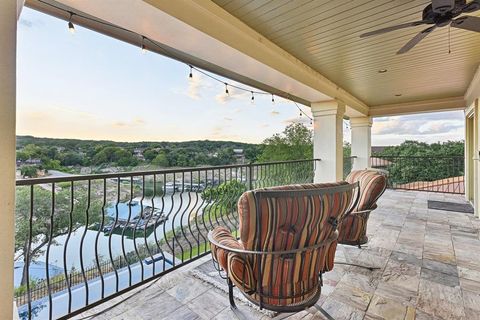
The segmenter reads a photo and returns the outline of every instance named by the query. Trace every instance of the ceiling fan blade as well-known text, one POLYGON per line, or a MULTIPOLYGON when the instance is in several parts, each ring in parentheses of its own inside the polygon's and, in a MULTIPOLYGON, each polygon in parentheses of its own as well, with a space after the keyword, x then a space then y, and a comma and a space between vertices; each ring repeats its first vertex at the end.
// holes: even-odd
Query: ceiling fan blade
POLYGON ((463 6, 462 11, 462 13, 471 13, 480 10, 480 0, 474 0, 463 6))
POLYGON ((476 32, 480 32, 480 17, 472 16, 465 16, 463 17, 457 18, 456 20, 452 21, 451 26, 453 27, 462 29, 476 32))
POLYGON ((422 31, 413 38, 398 51, 397 54, 402 54, 407 52, 410 50, 422 40, 436 28, 436 25, 433 26, 428 28, 422 31))
POLYGON ((384 28, 369 32, 361 34, 360 37, 361 38, 377 35, 393 31, 401 29, 425 24, 429 23, 426 21, 415 21, 417 22, 412 22, 398 25, 384 28))

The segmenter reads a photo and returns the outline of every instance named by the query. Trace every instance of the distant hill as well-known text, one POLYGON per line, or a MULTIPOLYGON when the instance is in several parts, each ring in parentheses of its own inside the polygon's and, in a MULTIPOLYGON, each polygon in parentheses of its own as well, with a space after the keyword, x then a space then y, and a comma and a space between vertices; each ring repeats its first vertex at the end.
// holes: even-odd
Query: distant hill
MULTIPOLYGON (((178 142, 124 142, 71 139, 42 138, 30 136, 17 136, 17 163, 19 167, 34 165, 37 169, 58 170, 63 170, 67 167, 103 167, 107 166, 130 167, 141 165, 152 165, 158 167, 191 167, 205 165, 222 165, 235 163, 254 162, 263 149, 261 145, 230 141, 215 141, 205 140, 178 142)), ((34 168, 29 171, 35 173, 34 168)))
POLYGON ((136 149, 137 148, 161 148, 170 146, 173 147, 194 148, 201 147, 209 149, 213 149, 225 147, 239 148, 243 148, 255 146, 259 144, 253 144, 230 141, 220 141, 202 140, 178 142, 170 142, 166 141, 156 142, 118 142, 106 140, 91 140, 73 139, 51 138, 47 138, 28 136, 17 136, 17 149, 21 149, 28 144, 34 144, 40 146, 54 146, 70 148, 80 148, 93 145, 102 146, 113 146, 136 149))

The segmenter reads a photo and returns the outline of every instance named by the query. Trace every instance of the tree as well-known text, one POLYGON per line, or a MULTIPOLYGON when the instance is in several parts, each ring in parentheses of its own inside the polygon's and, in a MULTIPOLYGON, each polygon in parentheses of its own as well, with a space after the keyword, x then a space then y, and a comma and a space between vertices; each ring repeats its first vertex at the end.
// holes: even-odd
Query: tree
POLYGON ((307 127, 300 123, 295 123, 287 126, 281 134, 276 134, 273 136, 264 140, 263 145, 263 150, 259 158, 260 162, 275 161, 294 160, 309 159, 313 159, 313 151, 312 132, 307 127))
MULTIPOLYGON (((50 221, 52 213, 52 191, 36 185, 33 189, 33 213, 30 206, 31 193, 29 187, 17 187, 16 198, 15 227, 15 252, 17 253, 16 260, 20 258, 24 258, 24 266, 21 284, 25 286, 27 279, 26 274, 27 266, 37 259, 45 250, 45 246, 51 241, 52 245, 57 245, 55 238, 68 233, 70 222, 71 199, 70 188, 58 188, 55 192, 55 209, 53 213, 53 226, 50 221), (28 251, 29 235, 30 214, 33 214, 33 219, 31 234, 31 245, 29 258, 26 262, 26 252, 28 251)), ((74 192, 74 204, 71 223, 73 232, 82 226, 86 226, 86 212, 88 204, 87 196, 87 188, 83 185, 76 185, 74 192)), ((100 221, 101 213, 101 199, 91 199, 89 209, 89 220, 87 228, 91 228, 100 221)))
POLYGON ((145 159, 145 160, 149 161, 153 161, 157 156, 160 153, 156 150, 152 149, 146 149, 143 154, 145 159))
POLYGON ((232 180, 224 182, 218 186, 205 189, 202 193, 201 197, 212 205, 221 205, 230 210, 234 209, 240 197, 247 189, 245 184, 237 180, 232 180))
POLYGON ((16 159, 21 161, 25 161, 29 159, 29 154, 24 151, 17 151, 16 155, 16 159))
POLYGON ((235 162, 234 151, 233 153, 233 148, 226 148, 219 150, 216 155, 216 157, 213 157, 212 162, 213 165, 222 165, 231 164, 235 162))
POLYGON ((26 178, 26 177, 30 178, 34 178, 38 176, 37 172, 38 170, 39 169, 35 166, 24 166, 20 169, 22 177, 26 178))
POLYGON ((161 167, 167 167, 169 164, 166 154, 163 150, 162 152, 158 153, 157 156, 153 159, 151 163, 154 165, 161 167))
POLYGON ((28 158, 38 158, 41 156, 42 152, 41 148, 37 146, 34 144, 29 144, 25 146, 22 151, 27 155, 28 155, 28 158))
POLYGON ((44 168, 48 170, 57 170, 61 169, 61 162, 58 160, 54 160, 50 159, 46 161, 44 165, 44 168))
POLYGON ((95 165, 108 164, 112 163, 120 166, 135 166, 138 162, 131 152, 119 147, 114 147, 110 146, 102 149, 96 153, 92 160, 95 165))
POLYGON ((407 140, 398 146, 390 146, 374 156, 380 156, 389 162, 382 162, 384 169, 388 170, 391 182, 400 184, 418 181, 433 181, 451 177, 462 176, 464 173, 464 141, 450 141, 442 143, 438 143, 428 144, 423 142, 407 140))
POLYGON ((62 154, 62 165, 67 166, 74 166, 81 165, 84 163, 84 159, 83 156, 77 153, 69 151, 62 154))

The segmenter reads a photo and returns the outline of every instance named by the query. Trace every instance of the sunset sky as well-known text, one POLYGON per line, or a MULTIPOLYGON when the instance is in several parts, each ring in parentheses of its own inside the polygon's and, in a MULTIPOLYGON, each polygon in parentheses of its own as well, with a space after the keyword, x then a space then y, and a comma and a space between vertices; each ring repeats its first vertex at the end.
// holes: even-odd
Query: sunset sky
MULTIPOLYGON (((288 123, 307 120, 301 116, 293 103, 277 98, 274 105, 271 101, 271 96, 256 96, 254 105, 250 103, 250 94, 229 89, 230 95, 226 97, 223 85, 194 72, 193 80, 188 80, 189 69, 183 64, 153 53, 142 54, 139 48, 77 26, 75 35, 69 34, 66 22, 32 10, 25 7, 19 22, 18 43, 18 96, 17 134, 44 137, 91 139, 103 139, 119 141, 178 141, 207 139, 214 140, 230 140, 257 143, 274 134, 282 131, 288 123)), ((384 145, 399 144, 407 138, 429 142, 464 139, 463 112, 456 111, 443 113, 381 118, 375 119, 372 140, 374 145, 384 145)), ((349 129, 345 126, 345 139, 349 140, 349 129)), ((302 107, 305 112, 310 115, 309 107, 302 107)))

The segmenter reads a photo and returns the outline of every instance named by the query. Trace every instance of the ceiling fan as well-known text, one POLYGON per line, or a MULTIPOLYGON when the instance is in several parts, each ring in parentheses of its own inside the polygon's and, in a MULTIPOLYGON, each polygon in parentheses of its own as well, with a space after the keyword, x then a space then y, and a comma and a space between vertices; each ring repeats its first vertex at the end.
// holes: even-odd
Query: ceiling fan
POLYGON ((472 16, 459 16, 464 13, 471 13, 480 10, 480 0, 474 0, 468 3, 464 0, 432 0, 431 4, 424 8, 422 16, 422 20, 393 26, 361 34, 360 37, 363 38, 381 34, 410 27, 422 25, 432 25, 422 31, 413 38, 398 51, 397 54, 402 54, 407 52, 438 27, 444 27, 449 25, 453 27, 476 32, 480 32, 480 17, 472 16))

